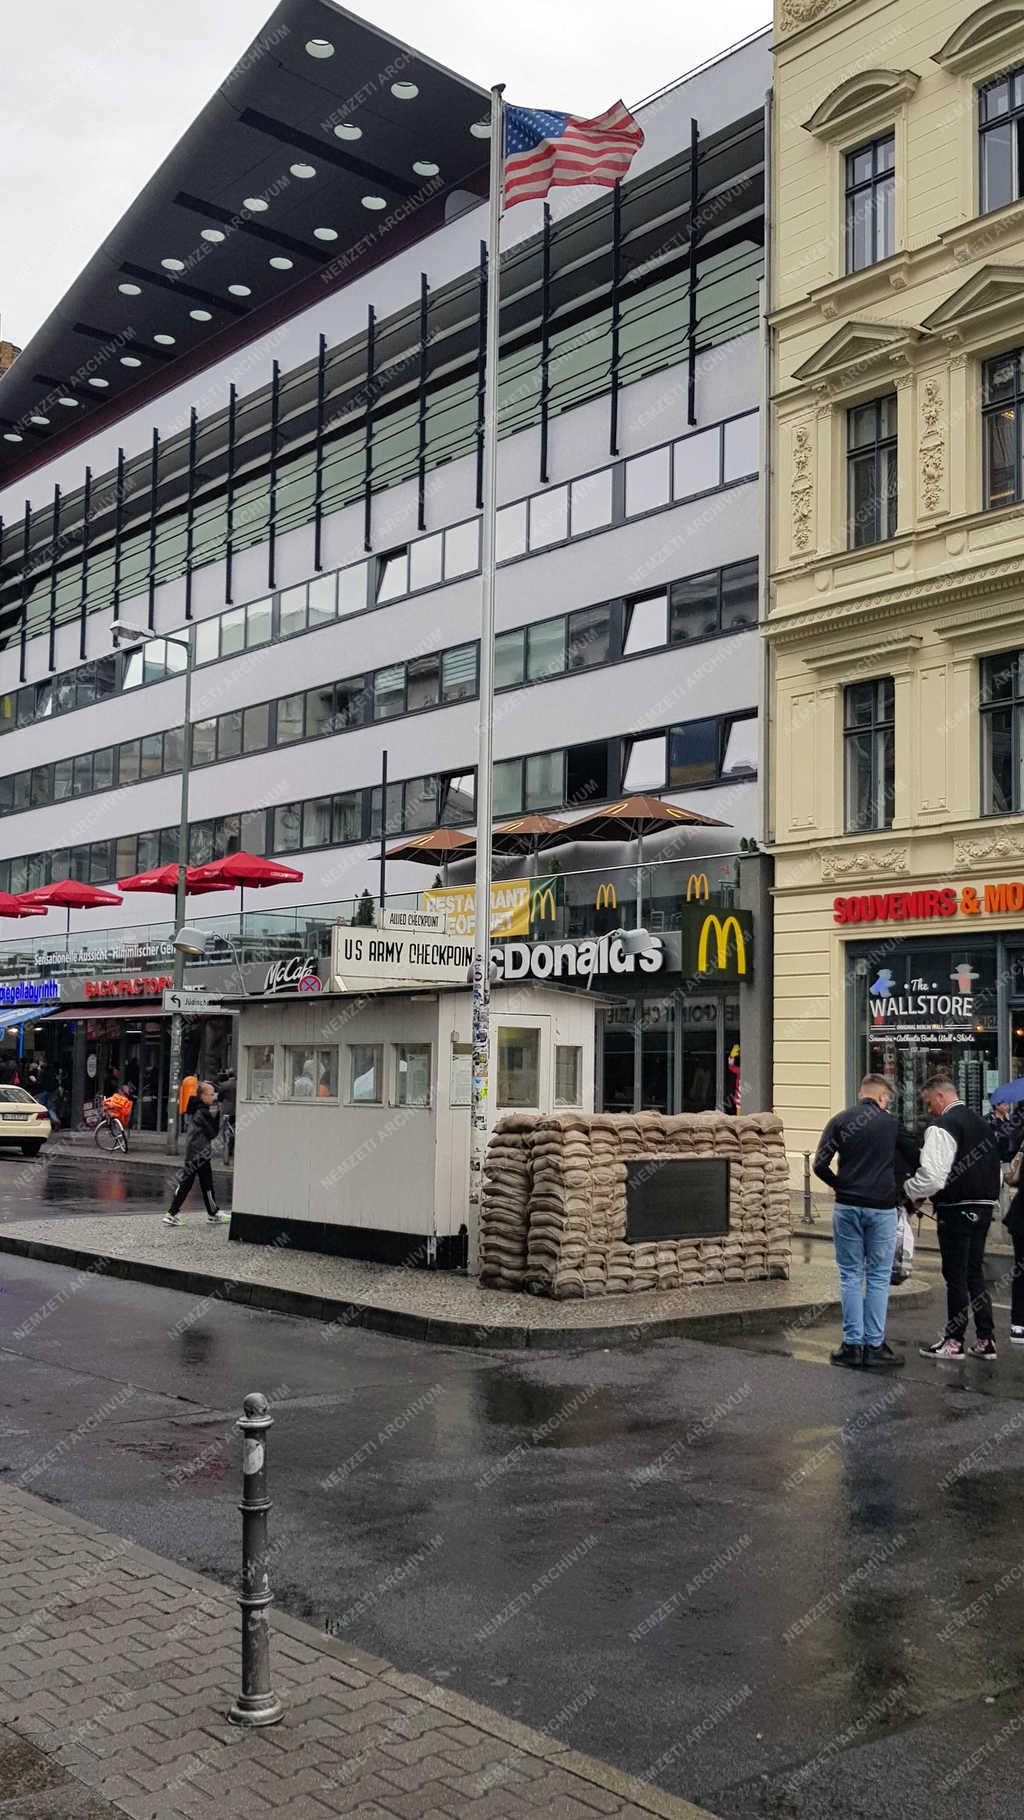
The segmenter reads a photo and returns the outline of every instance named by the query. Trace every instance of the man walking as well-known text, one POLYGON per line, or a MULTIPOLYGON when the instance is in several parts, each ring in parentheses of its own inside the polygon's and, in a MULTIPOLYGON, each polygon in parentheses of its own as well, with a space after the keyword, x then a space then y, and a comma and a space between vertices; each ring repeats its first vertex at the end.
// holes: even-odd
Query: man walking
POLYGON ((833 1229, 842 1300, 842 1345, 830 1354, 833 1365, 845 1367, 897 1368, 906 1363, 885 1341, 884 1332, 899 1218, 896 1184, 896 1147, 910 1144, 888 1111, 893 1096, 888 1081, 879 1074, 868 1074, 861 1080, 856 1104, 835 1115, 824 1128, 814 1160, 814 1174, 836 1193, 833 1229), (838 1155, 838 1172, 831 1168, 834 1155, 838 1155))
POLYGON ((947 1288, 947 1324, 943 1335, 930 1346, 919 1348, 923 1356, 939 1359, 962 1358, 969 1316, 973 1309, 977 1339, 969 1349, 970 1355, 995 1361, 997 1356, 991 1300, 983 1270, 985 1245, 994 1210, 999 1202, 1001 1179, 998 1134, 990 1123, 964 1105, 948 1075, 932 1075, 922 1088, 922 1100, 931 1120, 925 1132, 920 1165, 904 1186, 907 1198, 916 1202, 930 1197, 936 1217, 942 1272, 947 1288))

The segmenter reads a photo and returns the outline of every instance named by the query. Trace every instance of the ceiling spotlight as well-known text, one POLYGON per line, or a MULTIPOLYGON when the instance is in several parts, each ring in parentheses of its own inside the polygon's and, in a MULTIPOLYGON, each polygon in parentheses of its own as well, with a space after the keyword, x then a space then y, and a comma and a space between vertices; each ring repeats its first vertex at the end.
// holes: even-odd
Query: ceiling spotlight
POLYGON ((332 242, 338 239, 338 232, 332 228, 326 227, 318 227, 313 230, 315 238, 325 242, 332 242))
POLYGON ((470 127, 471 135, 479 139, 486 140, 490 138, 491 134, 491 124, 489 120, 485 120, 472 123, 470 127))
POLYGON ((335 46, 325 39, 315 38, 307 41, 305 47, 307 54, 316 59, 325 60, 334 55, 335 46))
POLYGON ((363 138, 362 129, 355 125, 347 123, 335 125, 333 130, 336 137, 344 141, 355 141, 363 138))
POLYGON ((206 228, 201 231, 201 238, 212 244, 217 244, 221 243, 226 239, 226 235, 222 230, 214 228, 206 228))
POLYGON ((118 285, 119 293, 126 296, 137 296, 141 295, 141 287, 135 283, 127 282, 123 282, 118 285))
POLYGON ((251 288, 243 284, 234 283, 228 286, 229 294, 238 297, 247 297, 251 295, 251 288))
POLYGON ((276 270, 285 271, 293 269, 294 262, 290 259, 283 256, 272 256, 269 261, 269 265, 276 270))
POLYGON ((105 378, 95 376, 89 378, 88 383, 95 388, 100 389, 106 389, 109 385, 109 381, 105 378))
POLYGON ((414 83, 406 81, 398 81, 391 84, 391 93, 397 100, 406 101, 414 99, 419 95, 418 86, 414 83))
POLYGON ((162 267, 170 272, 177 273, 185 270, 185 263, 177 258, 168 257, 161 260, 162 267))
POLYGON ((78 408, 78 400, 68 395, 60 395, 57 400, 58 404, 65 408, 78 408))
POLYGON ((133 368, 137 368, 141 366, 142 362, 138 357, 130 355, 125 355, 120 357, 120 364, 126 367, 133 368))
POLYGON ((263 198, 255 197, 248 197, 243 200, 243 208, 250 212, 259 213, 264 212, 268 209, 269 205, 263 198))
POLYGON ((191 320, 198 322, 208 322, 212 320, 211 312, 200 309, 194 309, 189 312, 191 320))
POLYGON ((3 433, 3 440, 14 443, 20 443, 24 440, 20 433, 11 431, 3 433))
POLYGON ((412 169, 414 174, 426 178, 430 178, 439 174, 439 165, 427 160, 418 160, 413 162, 412 169))
POLYGON ((314 178, 316 175, 316 169, 313 165, 303 162, 293 163, 289 168, 292 175, 298 179, 307 180, 314 178))
POLYGON ((29 421, 33 424, 41 426, 49 426, 51 419, 47 416, 39 414, 30 415, 29 421))
POLYGON ((154 342, 163 346, 171 346, 175 345, 176 338, 168 333, 158 332, 153 335, 154 342))
POLYGON ((382 210, 388 206, 385 198, 375 195, 367 195, 362 197, 362 205, 369 210, 374 211, 382 210))

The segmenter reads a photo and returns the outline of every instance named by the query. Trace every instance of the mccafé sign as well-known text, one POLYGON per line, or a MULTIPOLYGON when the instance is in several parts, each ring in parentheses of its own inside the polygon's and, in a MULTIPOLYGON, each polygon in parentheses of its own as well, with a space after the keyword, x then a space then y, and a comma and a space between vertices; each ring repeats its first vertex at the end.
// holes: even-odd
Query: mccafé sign
POLYGON ((621 938, 606 936, 577 942, 509 941, 493 946, 492 957, 499 981, 581 979, 588 981, 591 977, 632 974, 637 971, 647 974, 660 972, 665 962, 664 945, 659 937, 651 936, 651 951, 636 955, 625 952, 621 938))
POLYGON ((1024 882, 1011 881, 996 884, 865 894, 838 897, 833 900, 833 921, 841 925, 896 921, 942 919, 989 914, 1024 913, 1024 882))

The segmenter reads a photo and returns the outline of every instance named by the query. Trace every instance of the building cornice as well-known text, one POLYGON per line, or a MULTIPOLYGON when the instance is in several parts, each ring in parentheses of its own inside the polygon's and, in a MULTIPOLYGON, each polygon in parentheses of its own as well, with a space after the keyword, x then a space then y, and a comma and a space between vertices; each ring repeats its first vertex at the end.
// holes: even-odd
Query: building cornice
MULTIPOLYGON (((821 636, 864 624, 880 624, 911 609, 927 609, 946 602, 970 602, 987 593, 1001 593, 1024 586, 1024 548, 1018 556, 968 570, 930 576, 832 606, 823 602, 763 621, 762 633, 780 648, 805 641, 810 636, 821 636)), ((1024 619, 1019 601, 1010 617, 1024 619)), ((951 629, 959 620, 945 622, 951 629)), ((992 616, 987 616, 986 625, 992 624, 992 616)), ((977 618, 972 618, 976 633, 977 618)))

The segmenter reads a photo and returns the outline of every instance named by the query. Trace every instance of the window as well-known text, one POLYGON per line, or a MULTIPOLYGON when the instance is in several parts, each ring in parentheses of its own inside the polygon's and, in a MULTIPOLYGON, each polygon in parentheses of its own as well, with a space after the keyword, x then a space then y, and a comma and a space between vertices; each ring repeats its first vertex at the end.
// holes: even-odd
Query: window
POLYGON ((852 549, 872 544, 895 535, 897 520, 897 403, 895 394, 847 410, 847 493, 848 547, 852 549))
POLYGON ((669 449, 661 448, 633 458, 626 463, 626 496, 625 513, 627 518, 655 509, 668 503, 670 494, 669 485, 669 449))
POLYGON ((436 808, 437 818, 442 826, 460 825, 473 819, 475 805, 475 773, 470 772, 442 776, 438 781, 436 808))
POLYGON ((716 427, 685 438, 675 443, 673 450, 673 494, 678 501, 716 488, 720 485, 720 430, 716 427))
POLYGON ((1024 65, 993 82, 983 85, 979 92, 980 183, 981 213, 991 212, 1024 195, 1024 65))
POLYGON ((364 610, 367 606, 368 564, 362 563, 341 571, 339 577, 338 612, 341 617, 364 610))
POLYGON ((607 799, 609 794, 608 781, 608 746, 606 741, 582 743, 569 747, 566 752, 565 775, 565 803, 572 806, 581 806, 607 799))
POLYGON ((691 721, 668 730, 668 766, 667 787, 671 790, 681 790, 700 784, 715 781, 719 774, 719 721, 715 718, 691 721))
POLYGON ((276 721, 276 744, 279 746, 301 740, 303 736, 304 722, 304 696, 301 692, 278 699, 276 721))
POLYGON ((572 482, 570 488, 571 536, 576 537, 591 531, 604 528, 611 524, 613 505, 611 468, 606 468, 572 482))
MULTIPOLYGON (((216 754, 217 721, 211 718, 193 723, 192 729, 192 765, 196 767, 214 762, 216 754)), ((121 746, 119 775, 121 783, 133 781, 138 777, 139 757, 139 741, 133 741, 121 746)))
POLYGON ((308 584, 308 597, 307 612, 308 624, 310 628, 326 623, 335 617, 336 601, 336 576, 332 573, 315 576, 308 584))
POLYGON ((450 528, 444 533, 444 572, 446 581, 476 571, 480 565, 480 520, 474 519, 450 528))
POLYGON ((562 673, 565 667, 566 620, 561 616, 531 625, 527 630, 527 678, 532 681, 562 673))
POLYGON ((477 648, 475 642, 453 648, 445 652, 442 659, 442 695, 445 703, 473 697, 477 691, 477 648))
POLYGON ((563 486, 533 496, 529 503, 529 544, 531 551, 565 540, 568 536, 568 488, 563 486))
MULTIPOLYGON (((220 624, 220 656, 234 655, 244 650, 246 639, 246 613, 244 608, 238 608, 222 614, 220 624)), ((284 602, 287 596, 282 596, 282 626, 284 621, 284 602)))
POLYGON ((889 133, 846 155, 845 196, 846 273, 859 271, 890 256, 894 250, 894 177, 895 145, 894 134, 889 133))
POLYGON ((400 1106, 427 1107, 430 1103, 431 1051, 430 1044, 409 1044, 395 1046, 395 1103, 400 1106))
POLYGON ((337 794, 333 799, 332 818, 332 840, 334 844, 342 844, 360 839, 362 835, 362 797, 359 791, 337 794))
POLYGON ((526 553, 526 541, 527 501, 523 500, 497 511, 495 536, 496 546, 496 561, 501 563, 526 553))
MULTIPOLYGON (((241 753, 242 739, 242 710, 233 710, 225 713, 219 717, 218 728, 218 759, 236 757, 241 753)), ((143 758, 145 758, 145 740, 144 743, 143 758)))
POLYGON ((721 595, 720 626, 722 633, 755 627, 758 614, 758 563, 756 558, 745 562, 730 565, 721 571, 721 595))
POLYGON ((306 692, 305 711, 306 737, 314 737, 333 730, 335 695, 334 684, 326 683, 306 692))
POLYGON ((279 636, 283 638, 304 631, 306 626, 306 585, 283 591, 279 598, 279 636))
POLYGON ((610 640, 610 614, 607 606, 598 606, 580 610, 569 615, 567 625, 567 668, 572 671, 599 665, 608 661, 610 640))
POLYGON ((721 772, 723 776, 756 775, 758 758, 757 745, 757 717, 752 715, 737 718, 726 722, 722 748, 721 772))
POLYGON ((284 1047, 284 1060, 285 1098, 311 1101, 336 1100, 338 1096, 337 1067, 337 1049, 302 1045, 284 1047))
POLYGON ((523 762, 520 758, 496 762, 493 769, 493 811, 496 818, 518 814, 523 809, 523 762))
POLYGON ((246 708, 243 713, 243 729, 242 740, 243 750, 247 753, 263 750, 269 743, 269 703, 263 703, 246 708))
POLYGON ((525 675, 525 629, 520 629, 498 635, 495 641, 494 654, 494 685, 496 690, 522 683, 525 675))
POLYGON ((273 847, 274 852, 298 851, 301 846, 301 804, 295 803, 274 808, 273 847))
POLYGON ((582 1048, 578 1046, 555 1045, 555 1106, 579 1107, 582 1102, 582 1048))
POLYGON ((408 546, 400 550, 380 557, 378 561, 377 592, 376 597, 378 604, 399 598, 408 591, 408 546))
POLYGON ((271 1043, 248 1043, 246 1050, 246 1099, 273 1099, 275 1095, 275 1046, 271 1043))
POLYGON ((666 774, 666 737, 664 733, 630 740, 626 746, 623 768, 623 790, 630 793, 664 787, 666 774))
POLYGON ((215 617, 197 624, 195 631, 195 661, 197 665, 216 660, 219 654, 220 620, 215 617))
POLYGON ((271 615, 272 604, 270 598, 249 604, 246 609, 246 639, 247 649, 270 642, 272 620, 271 615))
POLYGON ((407 711, 412 712, 417 709, 437 705, 440 695, 440 657, 436 654, 409 661, 407 669, 407 711))
POLYGON ((886 828, 892 826, 894 809, 894 685, 891 677, 847 686, 844 690, 845 822, 847 833, 886 828))
POLYGON ((438 584, 442 580, 443 539, 440 533, 436 535, 419 539, 410 546, 410 592, 438 584))
POLYGON ((723 427, 723 479, 725 483, 756 475, 758 471, 758 414, 753 412, 725 423, 723 427))
POLYGON ((368 699, 366 677, 361 675, 343 681, 337 684, 335 694, 335 728, 343 728, 363 724, 368 699))
POLYGON ((715 570, 688 577, 673 584, 671 590, 671 639, 673 643, 686 642, 717 634, 719 627, 719 572, 715 570))
POLYGON ((540 1103, 540 1032, 536 1028, 501 1025, 498 1031, 498 1105, 502 1107, 538 1107, 540 1103))
POLYGON ((667 641, 667 594, 662 592, 633 601, 625 601, 622 655, 627 657, 664 646, 667 641))
POLYGON ((982 409, 984 464, 984 502, 988 509, 1019 502, 1024 496, 1022 485, 1022 414, 1024 410, 1024 350, 1013 351, 985 362, 982 371, 982 409))
POLYGON ((348 1048, 349 1074, 349 1098, 352 1104, 381 1104, 383 1097, 383 1046, 378 1044, 351 1044, 348 1048))
POLYGON ((530 810, 542 810, 561 805, 563 801, 565 760, 564 750, 560 748, 549 752, 533 754, 527 757, 525 765, 525 807, 530 810))
POLYGON ((434 827, 437 815, 437 777, 432 776, 407 780, 404 787, 404 804, 400 822, 401 827, 408 832, 425 831, 434 827))
POLYGON ((986 814, 1018 813, 1024 799, 1021 783, 1022 748, 1021 743, 1022 717, 1024 710, 1024 670, 1020 651, 983 659, 981 667, 982 789, 982 811, 986 814))

